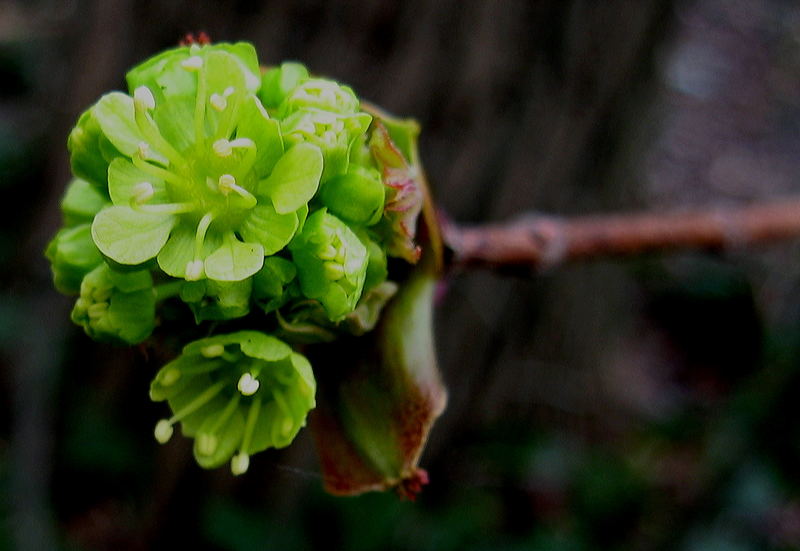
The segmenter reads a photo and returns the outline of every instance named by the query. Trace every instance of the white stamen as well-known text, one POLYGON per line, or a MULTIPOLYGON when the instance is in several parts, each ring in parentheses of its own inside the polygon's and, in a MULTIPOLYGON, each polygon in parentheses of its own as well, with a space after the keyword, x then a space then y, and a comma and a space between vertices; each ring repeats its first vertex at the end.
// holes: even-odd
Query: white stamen
POLYGON ((194 260, 187 263, 185 271, 185 279, 188 281, 196 281, 201 279, 204 269, 204 265, 202 260, 194 260))
POLYGON ((245 396, 251 396, 256 393, 260 386, 260 382, 253 377, 251 373, 244 373, 240 378, 238 382, 237 387, 240 393, 245 396))
POLYGON ((218 343, 216 344, 209 345, 201 348, 201 355, 206 358, 215 358, 223 355, 225 351, 224 345, 218 343))
POLYGON ((232 95, 235 91, 234 87, 228 86, 223 92, 223 96, 227 97, 226 98, 232 95))
POLYGON ((155 99, 150 89, 145 86, 140 86, 134 90, 134 103, 137 108, 142 108, 147 110, 155 108, 155 99))
POLYGON ((223 138, 214 142, 212 145, 212 148, 217 156, 222 157, 229 157, 232 153, 232 149, 231 142, 228 140, 223 138))
POLYGON ((186 70, 192 72, 198 71, 202 68, 203 64, 203 59, 199 56, 192 56, 181 62, 181 66, 186 70))
POLYGON ((209 102, 216 111, 220 112, 226 109, 227 105, 227 99, 223 96, 215 93, 210 96, 209 102))
POLYGON ((154 196, 154 189, 153 185, 149 182, 141 182, 133 186, 132 191, 132 197, 135 203, 140 204, 144 203, 150 199, 154 196))
POLYGON ((155 438, 159 443, 163 444, 169 441, 173 433, 173 427, 171 423, 166 419, 161 419, 156 425, 154 430, 154 434, 155 438))
POLYGON ((249 466, 249 455, 243 452, 241 452, 231 458, 231 468, 232 474, 237 476, 243 474, 248 470, 249 466))
POLYGON ((219 177, 218 184, 219 189, 222 194, 227 195, 233 190, 236 185, 236 181, 233 175, 228 174, 224 174, 219 177))

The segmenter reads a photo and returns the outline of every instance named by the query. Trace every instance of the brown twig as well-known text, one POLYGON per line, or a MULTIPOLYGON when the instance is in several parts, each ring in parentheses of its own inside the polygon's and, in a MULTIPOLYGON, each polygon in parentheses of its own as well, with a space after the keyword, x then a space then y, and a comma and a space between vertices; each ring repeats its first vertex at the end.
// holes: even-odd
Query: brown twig
POLYGON ((462 226, 448 222, 444 223, 444 240, 453 253, 452 264, 456 266, 526 266, 536 268, 547 268, 574 260, 608 256, 634 255, 645 252, 692 248, 726 248, 800 236, 800 198, 794 197, 779 201, 744 206, 666 213, 653 212, 568 218, 537 214, 529 214, 508 223, 462 226))

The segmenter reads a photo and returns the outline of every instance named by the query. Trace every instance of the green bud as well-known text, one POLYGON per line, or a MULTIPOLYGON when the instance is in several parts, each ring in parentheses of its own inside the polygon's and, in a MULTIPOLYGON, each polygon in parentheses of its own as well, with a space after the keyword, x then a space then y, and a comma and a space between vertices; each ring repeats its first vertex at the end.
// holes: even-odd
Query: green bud
POLYGON ((233 474, 243 474, 249 464, 249 456, 271 447, 278 448, 287 446, 305 424, 307 414, 315 405, 316 384, 310 365, 305 357, 292 351, 290 347, 274 337, 254 331, 243 331, 195 341, 184 347, 182 355, 166 365, 159 371, 151 384, 150 395, 153 401, 167 401, 173 413, 172 417, 159 421, 156 428, 156 437, 161 443, 169 439, 172 425, 180 423, 183 435, 194 438, 194 455, 199 465, 205 468, 215 468, 230 460, 233 474))
POLYGON ((270 109, 277 109, 289 93, 299 85, 309 78, 308 71, 302 64, 291 62, 283 62, 279 68, 272 68, 264 73, 262 79, 262 85, 258 95, 264 106, 270 109))
POLYGON ((75 178, 70 183, 61 202, 61 208, 66 226, 73 226, 78 224, 91 223, 94 216, 103 208, 109 204, 108 196, 100 191, 97 187, 91 184, 87 181, 79 178, 75 178))
POLYGON ((111 160, 121 154, 103 133, 94 114, 94 109, 90 108, 81 115, 76 125, 70 133, 67 142, 73 174, 77 177, 88 181, 102 190, 106 189, 108 167, 111 160))
POLYGON ((419 458, 433 423, 443 410, 446 402, 446 393, 436 363, 432 325, 433 301, 436 277, 428 268, 416 271, 387 306, 377 329, 364 339, 357 352, 351 346, 340 348, 341 356, 333 356, 330 361, 344 367, 333 374, 321 369, 319 406, 312 420, 312 431, 316 441, 326 490, 334 494, 349 495, 392 488, 402 495, 413 498, 427 480, 427 473, 418 467, 419 458))
POLYGON ((279 110, 279 117, 284 118, 293 113, 306 108, 313 108, 341 114, 353 114, 359 111, 359 101, 350 87, 340 85, 334 81, 326 79, 314 78, 303 82, 290 91, 281 104, 279 110))
POLYGON ((355 308, 363 288, 368 261, 366 248, 348 226, 323 208, 310 215, 302 231, 289 246, 298 274, 301 290, 306 297, 317 300, 322 304, 331 321, 338 321, 355 308))
POLYGON ((253 296, 257 304, 267 313, 276 310, 288 302, 296 294, 291 291, 290 284, 295 281, 297 270, 293 263, 281 257, 274 256, 266 259, 261 270, 253 276, 253 296))
POLYGON ((55 286, 61 292, 65 294, 76 294, 80 292, 81 282, 86 275, 102 263, 102 256, 92 240, 89 223, 76 226, 60 230, 49 244, 45 253, 50 262, 55 286))
POLYGON ((380 174, 377 170, 351 164, 347 173, 334 177, 327 181, 320 191, 319 198, 329 211, 348 223, 359 225, 373 225, 379 221, 383 213, 385 190, 380 174))
POLYGON ((350 146, 355 142, 357 137, 367 131, 371 121, 371 116, 365 113, 347 114, 341 114, 316 108, 302 108, 290 114, 285 118, 281 120, 281 129, 285 142, 290 145, 306 142, 316 145, 321 151, 324 159, 323 182, 338 174, 344 173, 348 167, 350 146))
POLYGON ((252 277, 242 281, 230 282, 220 282, 209 280, 187 282, 183 285, 180 295, 181 299, 189 305, 194 315, 197 323, 207 320, 221 321, 243 317, 249 313, 250 299, 252 288, 252 277))
POLYGON ((125 344, 136 344, 148 338, 155 326, 155 296, 151 275, 145 271, 121 273, 112 270, 105 264, 100 264, 83 278, 80 288, 80 295, 72 311, 72 321, 81 326, 89 336, 96 340, 125 344))

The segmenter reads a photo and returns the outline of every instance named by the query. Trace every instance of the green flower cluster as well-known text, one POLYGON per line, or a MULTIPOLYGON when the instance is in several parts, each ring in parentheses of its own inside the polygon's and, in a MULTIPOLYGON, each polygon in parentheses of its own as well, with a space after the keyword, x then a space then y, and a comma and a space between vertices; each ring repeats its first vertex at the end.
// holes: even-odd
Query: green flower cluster
MULTIPOLYGON (((188 309, 196 323, 242 319, 236 327, 267 328, 291 342, 325 341, 343 333, 360 334, 371 329, 398 286, 388 280, 387 254, 413 262, 419 257, 412 235, 422 198, 411 183, 402 147, 395 147, 382 123, 364 111, 352 89, 327 79, 312 77, 302 65, 291 62, 263 71, 250 43, 193 45, 168 50, 136 66, 127 75, 128 93, 109 92, 81 115, 68 140, 73 176, 62 202, 64 225, 46 249, 57 289, 67 294, 79 294, 71 317, 91 338, 132 345, 146 340, 159 324, 165 300, 188 309)), ((278 338, 254 331, 242 331, 193 342, 157 375, 150 392, 153 400, 166 400, 175 414, 156 427, 157 440, 167 441, 174 423, 181 422, 184 434, 195 438, 195 457, 203 467, 214 467, 233 457, 234 473, 246 471, 248 454, 289 444, 314 404, 314 377, 306 359, 278 338)))

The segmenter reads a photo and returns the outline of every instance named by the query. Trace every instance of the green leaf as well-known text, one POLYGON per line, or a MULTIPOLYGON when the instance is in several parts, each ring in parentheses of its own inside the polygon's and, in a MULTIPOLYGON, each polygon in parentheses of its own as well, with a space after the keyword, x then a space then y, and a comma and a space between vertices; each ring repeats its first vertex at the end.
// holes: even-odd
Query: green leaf
POLYGON ((98 213, 92 225, 92 236, 95 243, 103 254, 121 264, 136 265, 155 257, 165 244, 176 221, 176 216, 135 211, 129 207, 113 206, 105 209, 98 213))
POLYGON ((286 214, 297 210, 306 204, 314 195, 318 188, 323 168, 323 160, 322 153, 318 147, 307 143, 300 143, 288 150, 277 162, 269 178, 260 183, 259 192, 270 197, 277 213, 286 214))
POLYGON ((66 226, 72 226, 82 223, 90 223, 96 214, 104 207, 108 205, 108 198, 98 190, 98 188, 87 181, 79 178, 75 178, 70 183, 61 202, 61 210, 64 215, 66 226))
POLYGON ((266 177, 272 170, 279 158, 283 155, 284 149, 278 121, 270 118, 260 102, 255 96, 248 96, 244 101, 240 109, 240 119, 237 129, 237 138, 245 137, 251 139, 256 144, 257 152, 256 160, 254 164, 254 169, 258 177, 266 177))
POLYGON ((221 281, 240 281, 254 274, 262 267, 264 258, 264 250, 262 245, 251 243, 243 243, 233 238, 224 241, 219 248, 206 258, 204 265, 206 274, 209 279, 221 281))
POLYGON ((128 158, 118 157, 111 162, 108 169, 109 192, 113 203, 117 205, 128 206, 134 195, 134 186, 144 182, 151 183, 155 194, 148 202, 154 204, 167 203, 170 199, 163 181, 152 176, 140 170, 128 158))
POLYGON ((265 255, 269 256, 284 248, 293 237, 299 225, 297 213, 293 212, 286 214, 278 214, 271 205, 259 205, 251 210, 240 226, 240 233, 245 242, 259 243, 263 246, 265 255))
POLYGON ((125 155, 130 157, 136 153, 140 142, 145 141, 135 122, 133 101, 131 97, 119 92, 112 92, 105 95, 98 101, 93 110, 94 115, 104 134, 117 149, 125 155))

